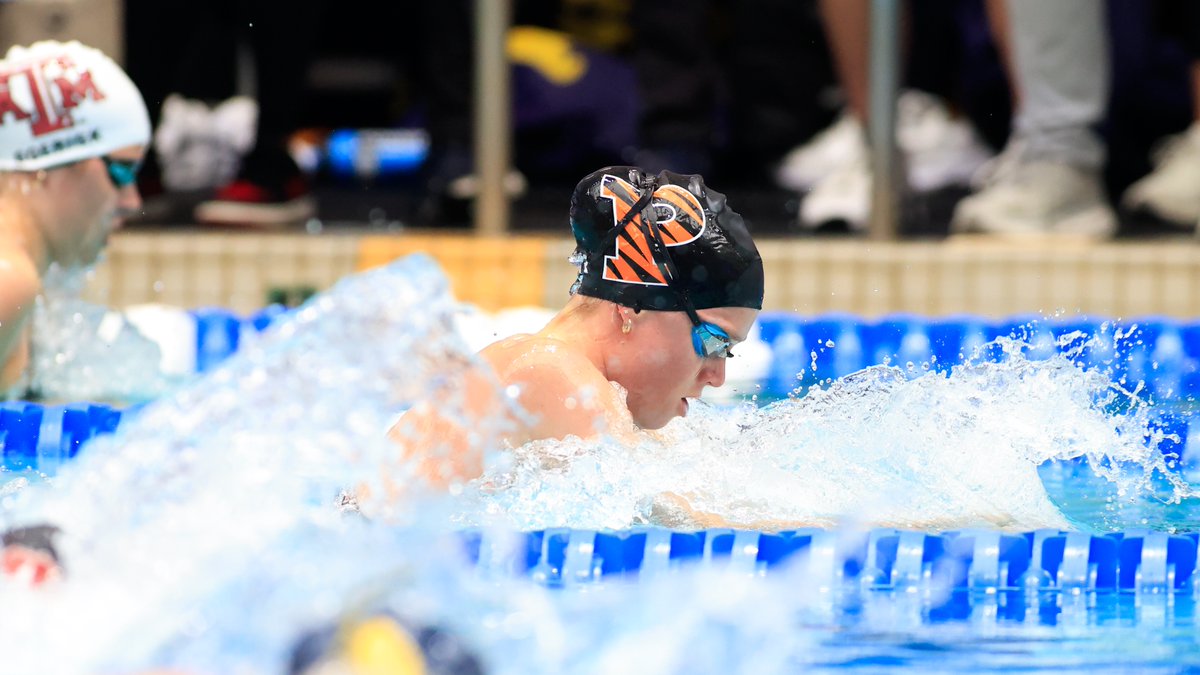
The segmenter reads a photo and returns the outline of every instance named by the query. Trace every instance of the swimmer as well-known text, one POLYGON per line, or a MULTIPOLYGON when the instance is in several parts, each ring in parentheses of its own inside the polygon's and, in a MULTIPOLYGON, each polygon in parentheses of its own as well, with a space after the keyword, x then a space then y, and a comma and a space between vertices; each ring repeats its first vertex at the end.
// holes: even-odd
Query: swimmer
MULTIPOLYGON (((506 423, 497 440, 512 447, 543 439, 608 437, 634 444, 642 431, 660 429, 673 418, 687 415, 690 399, 698 398, 705 387, 724 384, 726 361, 747 336, 762 306, 764 287, 763 263, 743 219, 727 205, 725 196, 706 186, 701 176, 662 172, 654 176, 632 167, 608 167, 586 176, 575 188, 570 204, 570 222, 578 246, 572 260, 581 268, 566 305, 539 333, 510 337, 484 348, 479 355, 493 372, 469 371, 464 387, 466 416, 479 419, 502 412, 506 403, 495 392, 505 392, 524 413, 502 413, 506 423)), ((470 451, 469 430, 440 414, 433 399, 414 406, 389 433, 411 455, 421 456, 420 472, 436 485, 469 480, 483 473, 479 453, 470 451), (428 454, 432 446, 444 451, 428 454)))
POLYGON ((151 133, 148 111, 139 90, 117 64, 99 51, 75 42, 42 41, 27 47, 13 46, 0 63, 0 167, 0 398, 22 396, 30 355, 29 319, 45 273, 52 263, 68 268, 88 267, 98 259, 111 232, 142 206, 136 179, 151 133))

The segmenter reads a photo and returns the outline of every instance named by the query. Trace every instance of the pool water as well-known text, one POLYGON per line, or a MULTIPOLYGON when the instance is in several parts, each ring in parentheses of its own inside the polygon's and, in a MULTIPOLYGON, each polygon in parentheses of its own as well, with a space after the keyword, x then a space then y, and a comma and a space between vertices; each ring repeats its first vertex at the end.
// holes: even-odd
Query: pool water
MULTIPOLYGON (((1193 496, 1181 497, 1175 502, 1171 486, 1157 480, 1157 491, 1139 491, 1133 494, 1121 494, 1119 485, 1097 475, 1085 462, 1053 462, 1039 467, 1039 474, 1051 499, 1057 507, 1077 529, 1100 532, 1142 528, 1175 533, 1200 532, 1200 500, 1193 496)), ((1188 471, 1185 475, 1190 485, 1200 485, 1200 476, 1188 471)))
MULTIPOLYGON (((1149 530, 1181 532, 1200 529, 1190 466, 1170 466, 1153 440, 1157 409, 1114 393, 1110 377, 1056 357, 1027 359, 1020 341, 997 341, 1008 358, 969 365, 950 375, 874 367, 794 399, 692 407, 691 413, 632 449, 602 442, 543 442, 510 452, 482 442, 487 475, 446 495, 412 492, 366 505, 369 518, 338 511, 337 496, 347 486, 367 485, 387 495, 380 468, 402 481, 406 470, 382 434, 397 412, 435 391, 452 417, 461 413, 460 380, 473 354, 454 329, 457 307, 439 270, 427 258, 415 257, 341 281, 207 374, 146 406, 113 434, 96 438, 54 477, 0 494, 0 521, 5 526, 54 522, 67 577, 47 593, 0 582, 0 672, 133 672, 153 665, 200 673, 281 672, 304 632, 382 610, 448 632, 493 673, 788 672, 805 669, 1180 671, 1198 660, 1191 593, 958 590, 933 578, 901 588, 874 588, 830 573, 839 563, 808 554, 769 570, 714 564, 686 565, 652 578, 617 575, 568 584, 469 560, 463 531, 504 534, 553 527, 626 531, 653 525, 695 529, 671 509, 671 495, 687 495, 696 507, 750 522, 769 518, 818 526, 837 539, 880 525, 920 531, 1149 530)), ((485 419, 477 427, 485 438, 498 421, 485 419)))

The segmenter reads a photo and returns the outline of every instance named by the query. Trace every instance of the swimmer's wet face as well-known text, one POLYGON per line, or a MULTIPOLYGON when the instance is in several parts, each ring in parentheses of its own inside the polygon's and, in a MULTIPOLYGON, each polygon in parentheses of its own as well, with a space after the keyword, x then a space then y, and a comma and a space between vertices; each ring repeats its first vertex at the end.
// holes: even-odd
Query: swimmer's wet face
POLYGON ((52 258, 65 266, 86 266, 95 262, 106 245, 109 235, 124 224, 125 219, 139 211, 142 203, 136 184, 136 170, 146 154, 145 146, 135 145, 117 149, 101 157, 94 157, 47 170, 44 187, 55 213, 44 219, 47 224, 47 244, 52 258))
POLYGON ((698 397, 705 386, 720 386, 725 380, 725 360, 732 345, 745 338, 762 305, 764 283, 762 262, 742 217, 728 207, 724 195, 708 188, 700 176, 664 172, 651 176, 634 167, 608 167, 583 178, 572 195, 571 224, 578 245, 577 256, 581 269, 574 291, 582 295, 608 300, 623 308, 631 308, 638 319, 627 334, 637 349, 621 349, 617 364, 610 358, 606 374, 627 390, 627 405, 636 424, 653 430, 688 412, 686 399, 698 397))
POLYGON ((86 266, 96 261, 111 231, 120 227, 126 217, 142 208, 135 175, 152 137, 148 109, 135 84, 113 60, 98 50, 75 42, 46 41, 10 48, 0 62, 0 74, 12 112, 0 127, 0 169, 19 189, 9 194, 29 215, 43 241, 40 247, 48 261, 67 266, 86 266))
MULTIPOLYGON (((725 383, 726 359, 716 355, 704 357, 697 354, 691 342, 692 322, 685 312, 647 312, 637 314, 626 339, 632 348, 622 350, 620 357, 610 359, 608 376, 627 390, 626 404, 635 423, 643 429, 659 429, 675 417, 687 415, 688 398, 699 398, 706 386, 718 387, 725 383)), ((713 324, 729 335, 731 347, 744 340, 758 314, 757 310, 739 307, 723 307, 697 311, 702 322, 713 324)))

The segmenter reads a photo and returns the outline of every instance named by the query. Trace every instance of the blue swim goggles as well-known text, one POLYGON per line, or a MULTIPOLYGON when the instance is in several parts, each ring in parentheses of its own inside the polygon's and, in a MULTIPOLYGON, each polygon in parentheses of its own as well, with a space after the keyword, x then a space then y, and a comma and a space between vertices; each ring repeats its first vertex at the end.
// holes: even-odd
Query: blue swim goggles
POLYGON ((117 190, 133 185, 136 181, 138 173, 141 167, 140 161, 113 158, 105 155, 100 157, 105 165, 109 179, 117 190))
POLYGON ((730 358, 734 356, 731 351, 733 343, 727 332, 713 323, 701 321, 689 302, 687 306, 688 313, 693 323, 692 336, 693 347, 698 355, 703 358, 730 358))
MULTIPOLYGON (((693 325, 692 332, 692 344, 695 351, 700 358, 730 358, 734 356, 731 351, 734 342, 725 330, 715 324, 701 320, 685 290, 678 289, 673 283, 679 276, 668 248, 665 244, 656 221, 652 218, 642 218, 640 222, 643 235, 653 245, 658 247, 662 255, 655 257, 665 277, 676 291, 693 325)), ((658 182, 651 178, 648 185, 644 185, 642 194, 626 216, 624 221, 618 224, 618 230, 622 229, 631 218, 648 206, 658 182)))

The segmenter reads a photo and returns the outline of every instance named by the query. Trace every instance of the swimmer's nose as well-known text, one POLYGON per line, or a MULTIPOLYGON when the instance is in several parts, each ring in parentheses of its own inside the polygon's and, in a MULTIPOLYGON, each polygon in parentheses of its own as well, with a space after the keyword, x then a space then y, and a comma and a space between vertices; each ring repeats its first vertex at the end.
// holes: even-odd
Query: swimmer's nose
POLYGON ((119 189, 118 210, 118 217, 125 218, 138 214, 141 210, 143 205, 142 199, 136 183, 124 187, 119 189))
POLYGON ((702 382, 708 386, 719 387, 724 384, 726 377, 726 359, 708 359, 701 374, 702 382))

